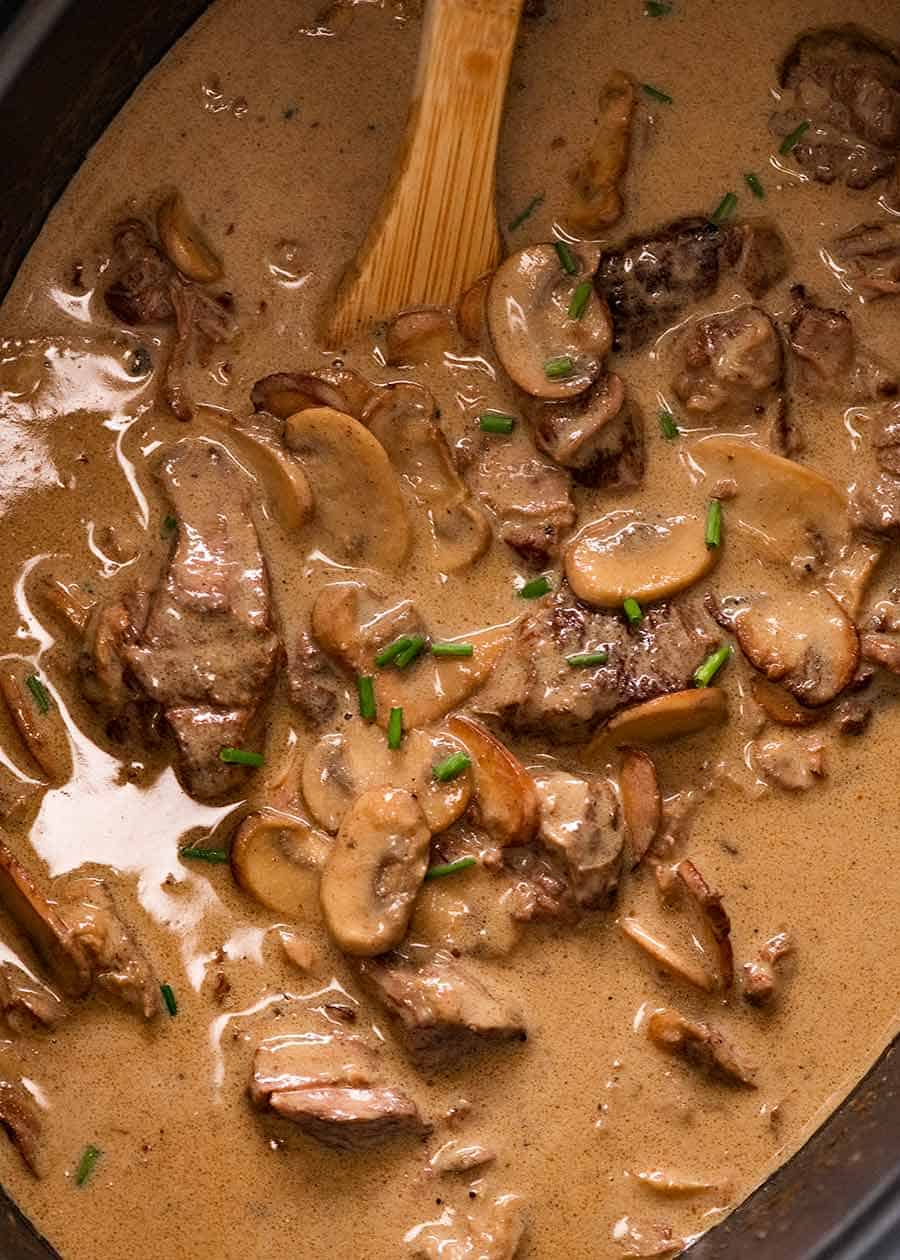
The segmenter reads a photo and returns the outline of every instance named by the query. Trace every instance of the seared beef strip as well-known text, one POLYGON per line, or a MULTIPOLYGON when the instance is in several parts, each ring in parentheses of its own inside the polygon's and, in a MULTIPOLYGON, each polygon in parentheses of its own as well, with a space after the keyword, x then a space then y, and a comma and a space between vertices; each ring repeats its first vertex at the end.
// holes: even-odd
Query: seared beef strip
POLYGON ((568 402, 542 402, 532 399, 526 407, 537 445, 557 463, 569 469, 577 482, 594 487, 619 488, 639 485, 643 477, 645 461, 643 421, 635 406, 626 396, 625 388, 619 376, 612 374, 603 377, 585 393, 568 402))
POLYGON ((295 639, 293 650, 288 652, 287 667, 287 678, 289 693, 292 702, 313 726, 322 726, 333 718, 336 712, 341 684, 329 660, 313 641, 310 633, 302 632, 295 639))
POLYGON ((471 971, 448 955, 437 954, 423 961, 414 961, 395 954, 363 961, 360 965, 361 974, 398 1025, 408 1053, 422 1070, 435 1071, 454 1066, 466 1060, 484 1044, 526 1040, 526 1029, 521 1017, 511 1006, 495 997, 471 971))

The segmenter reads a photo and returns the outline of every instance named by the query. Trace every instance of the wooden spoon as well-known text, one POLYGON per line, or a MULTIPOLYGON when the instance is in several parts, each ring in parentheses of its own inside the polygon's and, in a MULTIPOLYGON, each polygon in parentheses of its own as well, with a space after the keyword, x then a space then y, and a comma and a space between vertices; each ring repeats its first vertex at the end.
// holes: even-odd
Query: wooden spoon
POLYGON ((501 255, 495 208, 495 159, 501 114, 514 44, 523 0, 429 0, 415 85, 405 135, 392 179, 362 246, 342 278, 325 319, 325 339, 336 348, 372 321, 419 304, 450 304, 480 276, 496 267, 501 255))

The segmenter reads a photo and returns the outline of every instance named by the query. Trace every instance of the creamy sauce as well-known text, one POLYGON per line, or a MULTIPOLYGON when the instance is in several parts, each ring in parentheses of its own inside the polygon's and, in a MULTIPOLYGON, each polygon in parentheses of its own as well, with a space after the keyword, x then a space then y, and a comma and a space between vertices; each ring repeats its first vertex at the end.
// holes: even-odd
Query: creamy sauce
MULTIPOLYGON (((178 998, 178 1016, 149 1023, 95 996, 52 1033, 18 1040, 14 1050, 45 1111, 42 1181, 25 1172, 11 1144, 0 1143, 2 1183, 67 1260, 133 1256, 399 1256, 412 1226, 508 1190, 524 1196, 530 1221, 521 1257, 627 1255, 631 1234, 665 1226, 685 1240, 712 1226, 794 1150, 857 1081, 895 1031, 900 983, 895 752, 900 736, 897 680, 880 674, 870 730, 860 739, 839 738, 826 722, 827 777, 803 794, 766 788, 744 759, 749 727, 737 719, 750 670, 737 662, 723 676, 735 721, 655 752, 665 794, 717 784, 701 803, 686 851, 725 898, 739 962, 780 929, 797 940, 796 972, 771 1012, 699 994, 657 971, 620 932, 617 916, 654 903, 652 871, 625 879, 616 907, 571 926, 527 928, 511 951, 499 937, 481 941, 489 969, 525 1009, 529 1041, 444 1077, 419 1078, 319 924, 305 925, 320 958, 312 978, 289 965, 274 928, 286 922, 236 889, 227 867, 180 862, 185 837, 217 845, 230 834, 236 805, 200 805, 152 758, 121 773, 72 677, 76 650, 40 603, 39 577, 50 573, 105 594, 127 589, 144 546, 156 548, 166 507, 151 472, 160 447, 186 431, 157 401, 157 383, 128 376, 128 348, 154 338, 115 335, 101 297, 112 224, 178 186, 223 258, 242 333, 193 376, 197 430, 220 436, 263 374, 328 366, 336 351, 316 344, 316 316, 376 208, 401 131, 421 27, 390 8, 358 3, 337 36, 318 34, 311 6, 271 0, 262 21, 237 0, 217 0, 109 127, 48 221, 1 311, 2 353, 0 646, 39 665, 65 718, 75 753, 72 780, 43 794, 29 840, 50 877, 83 867, 111 876, 143 947, 178 998), (343 1026, 328 1003, 359 1005, 354 1031, 383 1043, 386 1077, 407 1087, 437 1126, 427 1144, 403 1142, 362 1154, 336 1153, 262 1121, 244 1095, 254 1045, 266 1034, 343 1026), (669 1004, 720 1027, 758 1069, 758 1091, 723 1090, 652 1046, 641 1031, 641 1013, 669 1004), (496 1163, 467 1175, 431 1176, 427 1159, 453 1135, 497 1149, 496 1163), (709 1185, 694 1195, 665 1198, 635 1176, 658 1168, 709 1185), (103 1152, 89 1183, 76 1188, 73 1169, 88 1142, 103 1152), (472 1110, 456 1130, 440 1119, 464 1098, 472 1110)), ((508 249, 551 238, 569 168, 591 140, 597 82, 616 66, 670 94, 674 104, 641 104, 626 186, 626 214, 609 239, 713 206, 755 170, 794 256, 789 278, 804 280, 826 306, 849 302, 820 253, 824 241, 877 213, 875 190, 853 194, 801 180, 766 128, 776 64, 797 33, 797 7, 782 0, 747 8, 690 0, 656 21, 637 5, 566 0, 525 25, 515 59, 498 164, 498 220, 505 226, 538 194, 544 201, 507 238, 508 249)), ((374 583, 386 597, 413 597, 435 638, 465 636, 521 614, 513 580, 525 570, 500 541, 473 571, 450 579, 433 571, 424 515, 409 496, 415 540, 408 568, 374 583)), ((705 498, 684 455, 659 435, 653 417, 671 390, 660 350, 619 357, 617 368, 646 416, 649 467, 640 491, 577 494, 581 522, 623 506, 704 513, 705 498)), ((263 509, 257 516, 285 641, 306 625, 314 595, 347 571, 319 552, 313 525, 298 540, 263 509)), ((476 354, 416 374, 436 394, 450 442, 461 439, 483 409, 517 410, 493 364, 476 354)), ((808 443, 802 458, 844 487, 855 477, 866 411, 797 402, 794 415, 808 443)), ((851 309, 859 339, 894 365, 900 361, 896 308, 888 301, 851 309)), ((898 38, 896 13, 876 0, 819 0, 817 23, 857 22, 898 38)), ((316 739, 278 692, 265 739, 267 767, 316 739)), ((422 894, 464 922, 485 872, 436 882, 422 894)), ((714 576, 723 591, 760 572, 754 551, 735 530, 714 576)), ((345 361, 374 381, 409 379, 368 344, 340 350, 345 361)), ((574 766, 579 754, 535 741, 513 743, 527 764, 574 766)), ((726 276, 714 298, 689 313, 730 309, 747 298, 726 276)), ((866 599, 871 603, 900 577, 896 551, 880 567, 866 599)), ((22 757, 0 751, 9 782, 24 779, 22 757)), ((773 314, 787 309, 787 282, 763 299, 773 314)), ((30 849, 7 818, 20 857, 30 849)), ((7 723, 0 750, 18 747, 7 723)))

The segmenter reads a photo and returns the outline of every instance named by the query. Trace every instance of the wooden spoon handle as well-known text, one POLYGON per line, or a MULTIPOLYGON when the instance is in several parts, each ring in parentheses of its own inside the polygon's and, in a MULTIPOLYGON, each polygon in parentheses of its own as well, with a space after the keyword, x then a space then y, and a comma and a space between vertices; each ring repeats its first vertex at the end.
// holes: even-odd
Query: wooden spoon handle
POLYGON ((401 156, 393 178, 358 256, 341 281, 327 324, 334 344, 371 320, 420 303, 446 304, 455 301, 465 288, 499 261, 500 245, 496 220, 494 167, 503 102, 523 0, 430 0, 426 14, 419 63, 401 156))

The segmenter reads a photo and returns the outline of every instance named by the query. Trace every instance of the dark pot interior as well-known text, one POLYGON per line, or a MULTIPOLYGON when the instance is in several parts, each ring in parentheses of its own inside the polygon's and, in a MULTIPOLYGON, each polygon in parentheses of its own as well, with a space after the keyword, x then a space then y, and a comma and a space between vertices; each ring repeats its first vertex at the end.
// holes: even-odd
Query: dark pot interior
MULTIPOLYGON (((0 4, 0 19, 9 21, 0 38, 0 151, 4 156, 4 196, 0 211, 0 297, 4 293, 49 211, 89 148, 143 76, 205 7, 205 0, 97 0, 25 0, 12 15, 0 4)), ((700 1240, 689 1253, 698 1260, 881 1260, 900 1256, 900 1044, 895 1041, 845 1102, 798 1154, 723 1223, 700 1240)), ((5 1260, 45 1260, 56 1255, 0 1189, 0 1256, 5 1260)))

